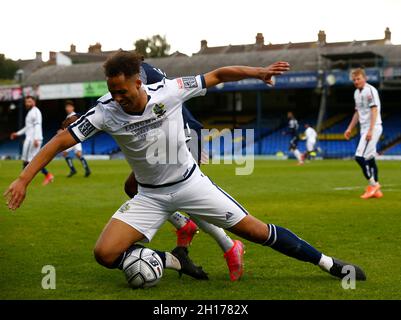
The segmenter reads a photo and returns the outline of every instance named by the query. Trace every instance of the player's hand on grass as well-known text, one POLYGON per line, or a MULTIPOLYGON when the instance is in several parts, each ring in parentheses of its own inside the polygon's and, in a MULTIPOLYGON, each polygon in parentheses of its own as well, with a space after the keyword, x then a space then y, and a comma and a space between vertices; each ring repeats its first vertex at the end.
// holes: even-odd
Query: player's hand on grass
POLYGON ((15 181, 11 183, 7 190, 5 191, 3 195, 6 199, 6 203, 9 209, 14 210, 15 210, 20 207, 20 206, 24 200, 26 195, 26 183, 24 182, 20 179, 16 179, 15 181))
POLYGON ((344 136, 346 140, 349 140, 351 136, 351 131, 352 130, 348 129, 344 132, 344 136))
POLYGON ((260 79, 264 81, 266 84, 270 85, 274 85, 272 78, 273 76, 280 75, 290 70, 290 66, 288 62, 280 61, 278 61, 266 67, 261 69, 260 79))

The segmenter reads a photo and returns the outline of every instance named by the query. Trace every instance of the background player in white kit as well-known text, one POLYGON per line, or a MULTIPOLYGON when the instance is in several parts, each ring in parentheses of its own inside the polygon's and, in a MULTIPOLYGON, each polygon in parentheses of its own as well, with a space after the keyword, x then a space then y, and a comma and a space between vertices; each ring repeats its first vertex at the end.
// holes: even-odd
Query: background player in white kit
POLYGON ((354 94, 355 108, 355 112, 351 121, 347 129, 344 134, 345 138, 349 140, 353 129, 359 121, 360 127, 360 140, 355 155, 355 159, 360 166, 365 177, 368 180, 369 184, 361 198, 365 199, 372 198, 381 198, 383 195, 378 178, 378 168, 375 159, 377 152, 376 147, 382 133, 381 106, 379 95, 377 90, 367 82, 367 78, 364 70, 359 68, 352 71, 352 79, 356 88, 354 94))
MULTIPOLYGON (((23 148, 21 158, 23 161, 23 168, 25 168, 28 164, 40 150, 43 141, 42 122, 42 115, 40 111, 36 106, 36 99, 32 96, 26 96, 24 100, 26 110, 28 110, 25 119, 25 125, 23 128, 16 132, 11 133, 10 138, 12 140, 16 139, 16 138, 25 134, 25 139, 23 144, 23 148)), ((47 171, 48 170, 44 167, 40 170, 45 176, 43 183, 43 185, 47 185, 54 180, 53 174, 47 171)))
MULTIPOLYGON (((72 159, 69 155, 70 152, 74 152, 75 156, 79 159, 85 171, 84 177, 88 177, 91 173, 89 166, 84 156, 83 157, 82 145, 80 142, 72 147, 64 151, 63 152, 62 154, 66 161, 69 168, 70 168, 70 172, 67 177, 71 177, 77 173, 77 172, 73 164, 73 160, 72 159)), ((73 101, 69 100, 68 99, 65 103, 65 110, 67 114, 66 119, 67 119, 77 114, 75 112, 75 107, 73 101)))
POLYGON ((307 159, 311 159, 312 155, 315 151, 315 148, 317 140, 317 134, 313 127, 309 126, 311 125, 307 123, 303 126, 305 126, 305 133, 304 131, 306 142, 306 151, 303 155, 303 160, 307 159))
MULTIPOLYGON (((127 253, 134 249, 138 241, 150 241, 171 214, 180 210, 226 229, 241 237, 274 249, 283 254, 318 266, 323 270, 339 278, 345 277, 342 272, 344 265, 351 265, 355 273, 355 280, 366 280, 365 272, 357 266, 326 256, 290 231, 274 224, 267 224, 252 216, 237 202, 202 173, 186 146, 181 107, 183 102, 193 97, 206 94, 206 89, 223 82, 237 81, 248 78, 257 78, 272 86, 271 77, 289 70, 289 64, 285 62, 277 62, 267 67, 260 68, 241 66, 223 67, 195 77, 184 77, 171 80, 167 79, 154 85, 144 86, 139 78, 140 58, 133 53, 120 51, 109 58, 105 64, 105 71, 109 93, 100 99, 97 106, 90 110, 66 130, 60 133, 49 142, 14 182, 9 187, 4 194, 9 208, 13 210, 17 209, 25 198, 27 186, 40 169, 45 165, 59 152, 85 139, 102 130, 111 134, 121 148, 134 172, 139 186, 139 193, 132 199, 123 204, 114 214, 98 239, 94 252, 96 260, 105 267, 114 268, 121 266, 127 253)), ((180 268, 176 263, 172 264, 168 254, 159 253, 165 267, 180 268)))

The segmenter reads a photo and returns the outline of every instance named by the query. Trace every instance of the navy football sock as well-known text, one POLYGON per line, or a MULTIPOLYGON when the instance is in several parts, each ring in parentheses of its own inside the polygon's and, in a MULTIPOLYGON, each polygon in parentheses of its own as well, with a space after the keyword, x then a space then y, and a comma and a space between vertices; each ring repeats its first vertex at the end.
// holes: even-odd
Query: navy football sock
POLYGON ((73 164, 72 159, 71 157, 67 156, 65 159, 67 163, 67 164, 72 172, 75 172, 76 170, 73 164))
POLYGON ((284 228, 277 226, 273 224, 269 224, 269 237, 263 245, 268 246, 279 252, 302 261, 310 262, 316 265, 318 264, 323 254, 317 250, 308 243, 300 238, 290 231, 284 228))
POLYGON ((49 174, 48 173, 47 169, 45 167, 41 169, 41 172, 45 175, 49 174))
POLYGON ((371 176, 370 170, 369 169, 369 165, 365 159, 366 158, 362 157, 356 156, 355 159, 357 163, 358 163, 361 168, 364 175, 367 180, 369 180, 371 176))
POLYGON ((163 268, 166 268, 166 254, 167 253, 156 250, 152 250, 154 251, 158 254, 161 259, 163 264, 163 268))
POLYGON ((130 247, 117 258, 114 262, 110 269, 113 269, 117 268, 121 270, 122 270, 123 266, 123 262, 126 256, 131 253, 134 249, 139 248, 143 248, 144 246, 137 244, 135 244, 130 247))
POLYGON ((86 171, 89 170, 89 167, 85 158, 83 157, 81 157, 80 160, 82 164, 83 167, 86 171))
POLYGON ((371 176, 373 176, 375 181, 378 182, 378 168, 376 163, 375 158, 373 158, 371 159, 366 161, 369 167, 370 173, 371 171, 371 176))

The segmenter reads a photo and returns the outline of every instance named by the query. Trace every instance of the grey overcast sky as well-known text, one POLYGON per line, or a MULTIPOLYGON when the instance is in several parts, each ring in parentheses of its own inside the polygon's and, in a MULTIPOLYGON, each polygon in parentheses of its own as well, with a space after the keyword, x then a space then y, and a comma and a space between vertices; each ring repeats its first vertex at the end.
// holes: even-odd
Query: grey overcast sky
POLYGON ((201 39, 207 39, 209 46, 233 44, 253 43, 257 32, 263 32, 266 43, 277 43, 315 41, 319 30, 325 30, 328 42, 360 40, 383 38, 385 28, 389 27, 392 33, 392 44, 401 44, 401 0, 338 0, 334 1, 314 0, 282 0, 278 1, 260 0, 204 0, 200 1, 182 0, 150 0, 146 1, 124 0, 0 0, 0 52, 13 59, 25 59, 34 58, 36 50, 43 52, 43 57, 47 60, 49 51, 69 50, 70 44, 75 44, 78 51, 86 52, 90 44, 101 42, 103 50, 122 49, 132 49, 135 40, 157 34, 165 35, 171 46, 170 53, 178 50, 189 55, 199 50, 201 39))

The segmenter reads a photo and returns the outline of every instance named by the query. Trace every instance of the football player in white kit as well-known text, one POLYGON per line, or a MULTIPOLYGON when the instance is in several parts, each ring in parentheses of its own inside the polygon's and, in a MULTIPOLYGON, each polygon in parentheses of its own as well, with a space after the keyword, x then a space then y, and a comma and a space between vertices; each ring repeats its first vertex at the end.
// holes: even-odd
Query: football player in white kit
MULTIPOLYGON (((64 151, 63 152, 62 154, 66 161, 70 169, 70 172, 67 177, 71 177, 77 173, 77 172, 73 164, 72 158, 69 155, 70 152, 73 152, 80 161, 85 171, 85 172, 84 176, 88 178, 91 173, 89 166, 84 156, 83 155, 82 149, 82 145, 83 144, 79 143, 64 151)), ((75 115, 76 116, 74 103, 70 100, 65 101, 65 110, 67 114, 66 119, 67 119, 75 115)))
MULTIPOLYGON (((179 212, 174 212, 167 220, 176 228, 177 242, 177 247, 172 250, 174 254, 188 255, 188 250, 193 238, 199 231, 198 226, 215 240, 224 253, 224 258, 227 264, 231 281, 237 281, 242 277, 244 269, 243 254, 244 256, 244 248, 243 243, 239 240, 233 240, 223 229, 218 227, 203 220, 192 217, 189 219, 184 215, 179 212)), ((195 159, 200 166, 201 144, 201 134, 202 124, 196 120, 187 108, 183 104, 182 109, 187 145, 195 159)), ((142 62, 140 69, 140 78, 143 84, 153 84, 164 80, 167 76, 163 71, 154 67, 146 62, 142 62)), ((138 185, 135 179, 135 175, 132 171, 124 184, 124 190, 129 197, 132 198, 138 193, 138 185)), ((79 118, 78 114, 68 116, 63 122, 62 127, 64 129, 79 118)))
POLYGON ((313 127, 309 126, 311 125, 307 123, 304 125, 305 129, 305 133, 304 131, 306 142, 306 151, 303 155, 303 160, 308 159, 310 160, 314 151, 315 151, 315 148, 317 140, 317 134, 313 127))
POLYGON ((354 93, 355 108, 355 112, 351 121, 347 129, 344 134, 345 138, 349 140, 353 129, 359 121, 360 127, 360 140, 355 155, 355 159, 360 166, 365 177, 369 183, 364 193, 361 198, 365 199, 374 198, 381 198, 383 195, 378 178, 378 168, 375 159, 377 152, 376 147, 382 133, 381 106, 379 95, 377 90, 367 82, 367 78, 364 70, 359 68, 352 71, 352 79, 356 89, 354 93))
MULTIPOLYGON (((25 168, 28 164, 40 150, 43 141, 42 122, 42 115, 40 111, 36 106, 36 99, 32 96, 26 96, 24 100, 26 110, 28 110, 25 119, 25 126, 21 129, 19 131, 11 133, 10 139, 13 140, 20 136, 25 134, 25 139, 23 144, 23 148, 21 158, 23 161, 23 168, 25 168)), ((41 171, 45 176, 43 183, 44 186, 54 181, 54 175, 48 171, 44 166, 41 171)))
MULTIPOLYGON (((45 165, 59 152, 88 138, 99 131, 105 131, 112 135, 119 145, 134 173, 139 186, 137 195, 123 204, 116 212, 105 227, 96 244, 94 251, 95 259, 102 265, 109 268, 121 267, 127 253, 134 249, 138 241, 149 242, 172 213, 182 211, 226 229, 235 234, 250 241, 272 248, 283 254, 318 266, 323 270, 341 279, 346 275, 341 272, 344 266, 349 264, 353 268, 356 280, 365 280, 366 276, 361 268, 325 255, 287 229, 273 224, 267 224, 249 214, 239 203, 202 173, 186 146, 181 107, 184 102, 193 97, 206 94, 206 89, 224 82, 237 81, 249 78, 257 78, 272 86, 272 76, 278 76, 289 69, 288 62, 278 62, 266 67, 256 67, 236 66, 219 68, 203 75, 170 79, 144 87, 139 77, 141 59, 135 53, 121 51, 108 58, 104 66, 109 93, 98 100, 98 104, 65 130, 53 138, 9 187, 4 194, 9 208, 13 210, 17 209, 25 198, 27 186, 40 169, 45 165)), ((160 256, 165 267, 179 270, 183 267, 178 259, 171 259, 171 254, 161 252, 160 256)))

